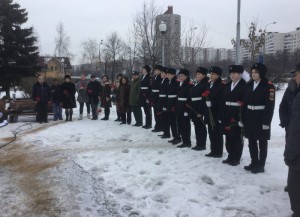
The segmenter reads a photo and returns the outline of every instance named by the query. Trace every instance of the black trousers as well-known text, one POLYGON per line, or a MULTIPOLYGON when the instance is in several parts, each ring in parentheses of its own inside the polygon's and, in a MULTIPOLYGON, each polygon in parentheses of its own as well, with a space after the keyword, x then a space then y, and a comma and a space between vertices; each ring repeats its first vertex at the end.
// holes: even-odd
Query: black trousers
POLYGON ((48 112, 48 104, 47 102, 43 103, 45 102, 40 102, 36 104, 37 115, 36 120, 37 118, 37 122, 47 122, 48 112))
POLYGON ((294 213, 295 217, 300 217, 300 177, 300 170, 297 170, 291 167, 289 167, 288 178, 288 193, 290 198, 291 208, 294 213))
POLYGON ((154 129, 156 130, 160 130, 158 131, 162 130, 161 115, 158 115, 159 111, 160 113, 159 109, 154 106, 153 108, 154 114, 155 124, 154 129))
POLYGON ((215 120, 215 125, 213 128, 209 121, 208 125, 208 129, 209 137, 211 145, 211 153, 217 155, 222 155, 223 153, 223 136, 221 131, 221 127, 217 120, 216 122, 215 120))
POLYGON ((131 106, 132 111, 136 122, 136 124, 141 125, 142 125, 143 121, 142 123, 142 111, 140 106, 131 106))
POLYGON ((98 105, 99 100, 98 99, 94 99, 92 100, 91 101, 91 106, 92 114, 93 118, 92 116, 93 119, 98 119, 98 115, 97 111, 98 105))
POLYGON ((180 137, 178 129, 178 125, 177 118, 175 112, 169 111, 167 112, 168 118, 168 124, 170 128, 171 126, 171 130, 173 138, 177 139, 181 138, 180 137))
POLYGON ((240 161, 242 155, 244 143, 243 144, 243 140, 241 136, 241 131, 239 127, 235 127, 238 129, 234 129, 234 133, 229 134, 225 135, 225 140, 226 138, 225 145, 226 149, 228 153, 228 159, 232 161, 240 161))
POLYGON ((152 115, 151 106, 148 104, 147 104, 143 106, 143 109, 144 111, 146 124, 144 125, 152 127, 152 115))
POLYGON ((90 114, 90 103, 86 102, 87 103, 80 103, 80 110, 79 108, 80 114, 84 114, 83 113, 84 104, 86 104, 87 109, 87 113, 90 114))
POLYGON ((128 108, 127 112, 123 112, 121 113, 121 117, 122 123, 123 123, 126 124, 124 123, 130 124, 131 122, 131 110, 129 109, 128 108))
POLYGON ((187 145, 191 145, 191 128, 190 117, 188 116, 184 116, 183 112, 182 114, 177 114, 177 118, 178 128, 179 134, 181 135, 183 143, 187 145))
POLYGON ((200 118, 195 115, 193 115, 192 118, 192 120, 194 124, 195 133, 196 137, 196 146, 199 147, 206 147, 207 131, 206 127, 203 123, 200 118))
POLYGON ((251 164, 264 167, 266 162, 268 147, 268 141, 266 140, 257 140, 251 136, 250 135, 249 142, 249 149, 251 160, 251 164))
POLYGON ((168 136, 170 136, 170 128, 169 119, 168 112, 164 111, 160 113, 159 116, 161 127, 162 132, 163 130, 163 135, 168 136))
POLYGON ((104 109, 105 118, 107 118, 108 120, 110 113, 110 107, 106 106, 104 109))

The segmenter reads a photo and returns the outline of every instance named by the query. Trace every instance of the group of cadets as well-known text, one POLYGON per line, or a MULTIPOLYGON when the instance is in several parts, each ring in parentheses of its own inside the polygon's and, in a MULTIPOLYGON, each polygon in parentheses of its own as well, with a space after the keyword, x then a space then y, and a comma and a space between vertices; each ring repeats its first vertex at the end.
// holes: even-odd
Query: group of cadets
MULTIPOLYGON (((249 150, 251 158, 251 163, 243 168, 256 174, 264 171, 267 154, 268 142, 270 138, 270 128, 274 110, 275 100, 275 89, 272 83, 267 80, 266 76, 267 68, 264 64, 256 63, 251 68, 251 80, 247 83, 242 77, 244 70, 243 65, 235 65, 229 66, 229 72, 230 80, 226 85, 222 79, 222 68, 215 66, 208 68, 198 67, 196 73, 194 84, 190 81, 190 72, 186 69, 180 69, 176 76, 176 69, 156 65, 154 69, 154 77, 150 76, 151 68, 147 65, 143 67, 139 90, 137 92, 139 96, 139 105, 143 109, 145 116, 145 124, 143 128, 148 129, 152 128, 152 107, 153 109, 155 124, 153 132, 164 132, 160 135, 162 139, 172 138, 168 142, 180 148, 191 148, 191 120, 194 125, 196 140, 196 145, 191 149, 199 151, 206 150, 207 133, 209 135, 210 145, 210 152, 204 156, 215 158, 221 158, 223 155, 223 135, 225 135, 225 146, 228 153, 228 158, 222 161, 225 164, 236 166, 240 164, 244 143, 244 136, 249 140, 249 150)), ((140 119, 134 126, 142 126, 140 119)), ((139 72, 132 72, 138 79, 139 72)))

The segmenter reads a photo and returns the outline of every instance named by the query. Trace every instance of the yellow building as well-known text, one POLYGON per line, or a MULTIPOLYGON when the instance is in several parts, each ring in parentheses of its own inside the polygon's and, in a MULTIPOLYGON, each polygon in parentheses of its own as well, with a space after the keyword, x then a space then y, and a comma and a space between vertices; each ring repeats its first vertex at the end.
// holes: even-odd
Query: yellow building
POLYGON ((45 78, 55 78, 57 79, 62 78, 66 75, 72 75, 72 67, 70 61, 68 57, 40 57, 39 62, 39 66, 41 67, 41 71, 38 73, 45 76, 45 78))

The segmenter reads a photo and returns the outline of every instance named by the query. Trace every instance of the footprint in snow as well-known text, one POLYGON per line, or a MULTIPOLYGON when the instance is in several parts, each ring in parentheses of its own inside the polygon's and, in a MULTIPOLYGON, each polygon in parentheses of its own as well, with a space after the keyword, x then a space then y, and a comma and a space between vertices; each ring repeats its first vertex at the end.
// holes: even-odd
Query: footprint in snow
POLYGON ((212 185, 214 185, 215 184, 212 178, 208 176, 205 175, 201 177, 201 180, 207 184, 212 185))
POLYGON ((129 149, 125 149, 121 151, 123 152, 121 153, 129 153, 129 149))
POLYGON ((135 211, 133 213, 132 211, 129 215, 129 217, 139 217, 140 215, 140 213, 135 211))
POLYGON ((154 163, 157 165, 161 165, 161 160, 159 160, 154 163))

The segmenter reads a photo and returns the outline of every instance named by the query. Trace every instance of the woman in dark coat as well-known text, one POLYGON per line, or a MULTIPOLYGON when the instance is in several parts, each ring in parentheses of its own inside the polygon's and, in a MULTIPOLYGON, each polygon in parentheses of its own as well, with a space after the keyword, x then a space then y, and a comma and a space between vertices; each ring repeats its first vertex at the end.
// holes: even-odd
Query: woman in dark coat
POLYGON ((65 109, 66 121, 72 121, 73 109, 74 108, 76 108, 76 104, 75 97, 76 89, 75 84, 71 82, 71 78, 70 75, 66 75, 65 77, 65 81, 61 86, 61 92, 62 96, 63 108, 65 109))
POLYGON ((101 95, 101 105, 104 109, 105 117, 100 120, 108 120, 109 118, 111 103, 111 83, 107 76, 105 74, 102 78, 102 81, 103 91, 101 95))
POLYGON ((248 83, 245 89, 244 101, 245 103, 245 118, 244 123, 245 127, 245 136, 249 141, 249 148, 251 159, 250 165, 244 167, 244 169, 250 171, 255 174, 264 172, 265 163, 266 163, 268 144, 268 140, 270 140, 271 130, 271 124, 274 111, 275 101, 275 89, 273 84, 267 80, 266 76, 267 68, 264 64, 257 63, 252 66, 251 70, 252 74, 252 81, 248 83))
POLYGON ((125 76, 123 76, 120 81, 119 92, 119 106, 121 117, 122 122, 119 124, 131 124, 131 111, 129 103, 130 87, 129 83, 129 79, 125 76))

